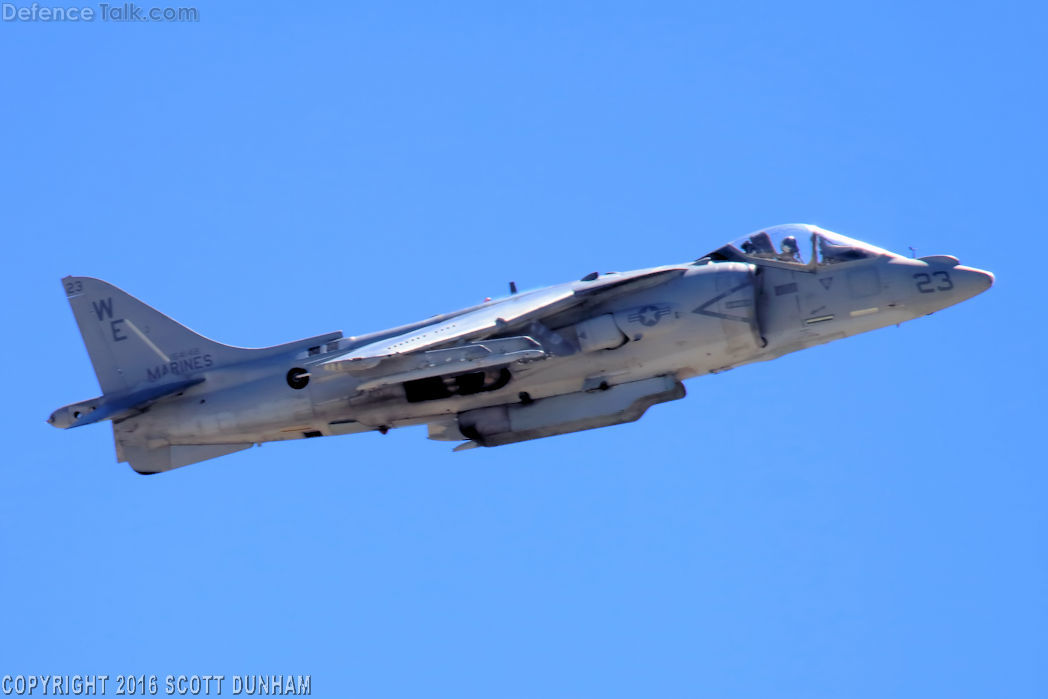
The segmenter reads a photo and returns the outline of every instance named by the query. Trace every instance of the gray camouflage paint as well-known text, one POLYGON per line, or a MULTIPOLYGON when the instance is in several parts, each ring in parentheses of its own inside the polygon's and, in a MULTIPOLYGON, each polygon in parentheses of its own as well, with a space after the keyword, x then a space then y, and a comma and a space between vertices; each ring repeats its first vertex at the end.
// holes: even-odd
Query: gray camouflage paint
POLYGON ((651 405, 684 396, 683 380, 760 361, 932 313, 981 293, 994 283, 991 273, 963 266, 949 255, 910 259, 811 226, 795 225, 766 229, 769 234, 810 234, 811 256, 805 264, 790 247, 776 252, 762 232, 751 238, 759 245, 726 246, 696 262, 593 277, 521 294, 367 336, 344 339, 339 331, 263 349, 233 348, 202 337, 106 282, 86 277, 66 277, 63 284, 104 395, 58 409, 47 421, 62 429, 112 419, 118 458, 142 473, 156 473, 243 449, 257 443, 428 424, 430 439, 464 441, 458 448, 499 445, 635 420, 651 405))

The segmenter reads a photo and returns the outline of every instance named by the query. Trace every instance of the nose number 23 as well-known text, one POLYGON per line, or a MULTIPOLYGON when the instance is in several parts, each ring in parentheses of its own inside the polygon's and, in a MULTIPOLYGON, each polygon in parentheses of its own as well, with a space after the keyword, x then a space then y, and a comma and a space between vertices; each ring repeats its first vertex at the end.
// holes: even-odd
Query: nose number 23
POLYGON ((948 272, 944 271, 937 271, 930 274, 926 273, 917 273, 913 275, 915 280, 917 289, 922 293, 932 293, 936 291, 947 291, 952 290, 954 286, 948 272))

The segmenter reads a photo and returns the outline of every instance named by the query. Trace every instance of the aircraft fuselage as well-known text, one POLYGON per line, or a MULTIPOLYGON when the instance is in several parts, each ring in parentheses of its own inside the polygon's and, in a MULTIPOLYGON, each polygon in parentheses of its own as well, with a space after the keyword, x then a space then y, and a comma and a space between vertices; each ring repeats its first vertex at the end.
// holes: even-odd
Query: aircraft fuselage
MULTIPOLYGON (((141 361, 142 377, 122 368, 119 373, 142 394, 141 386, 176 378, 196 382, 113 417, 118 453, 142 472, 165 470, 257 443, 428 424, 430 439, 464 441, 464 446, 490 446, 635 420, 652 404, 683 397, 682 380, 739 367, 925 315, 980 293, 992 284, 992 274, 963 266, 948 256, 908 259, 811 227, 811 260, 804 262, 791 235, 778 252, 763 231, 739 247, 727 246, 695 262, 621 274, 591 275, 579 281, 503 299, 392 330, 356 338, 321 336, 316 344, 291 343, 286 351, 241 350, 224 360, 225 346, 208 347, 188 336, 172 335, 170 352, 149 340, 165 361, 141 361)), ((61 409, 50 420, 57 426, 76 426, 70 413, 100 407, 88 401, 61 409)), ((121 298, 105 300, 120 313, 121 298)), ((92 324, 78 314, 82 332, 92 324)), ((132 318, 129 336, 140 331, 132 318)))

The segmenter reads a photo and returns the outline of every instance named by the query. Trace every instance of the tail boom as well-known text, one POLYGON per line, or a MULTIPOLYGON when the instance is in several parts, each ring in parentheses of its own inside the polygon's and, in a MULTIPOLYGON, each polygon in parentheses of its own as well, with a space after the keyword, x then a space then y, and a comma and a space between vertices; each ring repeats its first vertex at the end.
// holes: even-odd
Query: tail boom
MULTIPOLYGON (((265 348, 242 348, 219 343, 202 336, 107 282, 89 277, 65 277, 62 282, 103 394, 98 397, 59 408, 47 419, 50 425, 65 429, 108 420, 113 420, 118 461, 127 462, 139 473, 153 473, 212 458, 249 447, 251 443, 164 446, 122 427, 134 427, 135 417, 177 399, 185 391, 206 381, 215 372, 242 364, 245 371, 233 374, 253 375, 261 368, 249 363, 316 350, 343 337, 338 331, 265 348)), ((230 381, 227 375, 218 384, 230 381)))

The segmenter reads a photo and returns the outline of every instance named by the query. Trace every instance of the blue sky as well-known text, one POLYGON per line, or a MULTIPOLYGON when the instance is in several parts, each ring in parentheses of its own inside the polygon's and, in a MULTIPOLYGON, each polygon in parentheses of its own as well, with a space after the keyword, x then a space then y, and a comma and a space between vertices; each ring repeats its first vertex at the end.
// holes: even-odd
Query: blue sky
POLYGON ((742 3, 314 4, 201 3, 198 24, 0 24, 0 191, 7 283, 2 420, 6 450, 0 494, 0 673, 310 674, 315 696, 1035 697, 1048 695, 1048 529, 1043 448, 1045 179, 1045 11, 1039 3, 742 3), (998 275, 992 291, 932 317, 690 383, 688 399, 655 407, 636 424, 456 455, 417 429, 264 446, 149 479, 116 462, 107 425, 59 432, 43 422, 52 409, 99 392, 58 278, 70 273, 105 278, 207 336, 237 345, 264 346, 337 329, 356 335, 475 303, 517 281, 521 288, 695 258, 739 234, 784 221, 808 221, 895 250, 950 254, 998 275))

